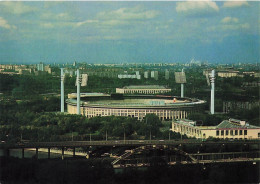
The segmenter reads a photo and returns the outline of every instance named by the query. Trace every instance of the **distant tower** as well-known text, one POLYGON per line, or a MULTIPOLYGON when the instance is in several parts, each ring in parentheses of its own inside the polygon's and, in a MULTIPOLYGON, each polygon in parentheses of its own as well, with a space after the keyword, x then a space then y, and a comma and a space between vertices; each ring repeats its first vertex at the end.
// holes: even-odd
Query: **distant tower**
POLYGON ((81 114, 80 109, 80 85, 81 81, 79 69, 77 69, 77 80, 76 78, 77 82, 76 80, 77 88, 77 114, 81 115, 79 114, 81 114))
POLYGON ((155 78, 153 79, 158 80, 158 71, 151 71, 151 78, 155 78))
POLYGON ((44 71, 44 65, 41 61, 38 65, 37 63, 37 70, 40 71, 44 71))
POLYGON ((149 78, 148 73, 149 75, 148 71, 145 71, 144 74, 144 78, 147 78, 145 79, 149 78))
POLYGON ((151 78, 154 78, 154 75, 155 71, 151 71, 151 78))
POLYGON ((169 70, 167 68, 165 71, 165 79, 168 80, 169 80, 169 70))
MULTIPOLYGON (((181 83, 181 96, 183 99, 184 95, 184 83, 181 83)), ((184 69, 182 69, 182 75, 184 75, 184 69)))
POLYGON ((183 99, 184 95, 184 85, 186 82, 186 76, 184 72, 184 69, 182 69, 182 72, 175 72, 175 79, 176 83, 181 84, 181 96, 183 99))
POLYGON ((210 110, 211 114, 214 114, 214 97, 215 83, 215 70, 212 70, 210 77, 211 85, 211 99, 210 110))
POLYGON ((61 112, 64 112, 64 75, 63 68, 61 68, 61 112))
POLYGON ((155 71, 154 76, 155 80, 158 80, 158 71, 155 71))

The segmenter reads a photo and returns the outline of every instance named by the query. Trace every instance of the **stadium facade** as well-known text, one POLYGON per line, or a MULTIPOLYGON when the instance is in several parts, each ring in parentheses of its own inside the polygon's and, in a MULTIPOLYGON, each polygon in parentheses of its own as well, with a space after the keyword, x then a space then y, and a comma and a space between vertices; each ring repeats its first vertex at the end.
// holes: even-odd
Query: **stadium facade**
MULTIPOLYGON (((153 95, 131 95, 115 94, 91 93, 81 93, 80 111, 82 115, 87 117, 104 116, 121 116, 134 117, 141 120, 148 114, 155 114, 162 120, 185 119, 187 115, 193 112, 197 112, 202 111, 204 106, 206 102, 202 100, 197 99, 174 97, 175 96, 153 95)), ((69 94, 69 99, 67 99, 67 109, 68 113, 73 114, 77 114, 77 105, 76 94, 69 94)))

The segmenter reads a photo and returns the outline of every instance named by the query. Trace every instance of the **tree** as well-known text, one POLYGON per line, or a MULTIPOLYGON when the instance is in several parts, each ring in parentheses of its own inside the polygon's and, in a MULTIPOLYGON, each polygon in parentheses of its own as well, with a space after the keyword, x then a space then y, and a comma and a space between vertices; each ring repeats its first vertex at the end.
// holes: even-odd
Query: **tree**
POLYGON ((143 122, 144 121, 145 122, 147 130, 146 131, 146 137, 148 134, 151 140, 152 135, 153 136, 158 136, 160 133, 160 127, 162 127, 162 123, 158 116, 157 116, 154 114, 147 114, 144 118, 143 122), (148 132, 150 133, 147 133, 148 132))

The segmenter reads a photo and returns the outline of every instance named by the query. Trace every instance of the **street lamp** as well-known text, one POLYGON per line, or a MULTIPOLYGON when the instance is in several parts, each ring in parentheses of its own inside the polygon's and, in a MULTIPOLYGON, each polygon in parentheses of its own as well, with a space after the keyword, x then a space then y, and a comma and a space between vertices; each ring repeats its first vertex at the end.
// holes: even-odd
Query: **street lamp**
POLYGON ((125 126, 124 128, 124 144, 126 139, 125 130, 125 126))
POLYGON ((126 139, 125 128, 125 124, 123 123, 122 125, 124 129, 124 144, 126 139))
POLYGON ((107 140, 107 129, 106 131, 106 142, 107 140))

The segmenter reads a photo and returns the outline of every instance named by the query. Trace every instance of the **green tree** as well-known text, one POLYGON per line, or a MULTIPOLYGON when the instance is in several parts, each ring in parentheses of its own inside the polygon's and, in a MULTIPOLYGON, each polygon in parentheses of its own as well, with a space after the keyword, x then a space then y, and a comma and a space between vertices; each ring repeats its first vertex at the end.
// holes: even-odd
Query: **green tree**
POLYGON ((160 127, 162 127, 162 123, 158 116, 154 114, 147 114, 144 118, 143 120, 146 125, 147 130, 146 131, 146 136, 147 138, 149 134, 149 138, 156 137, 159 135, 160 135, 160 127))

